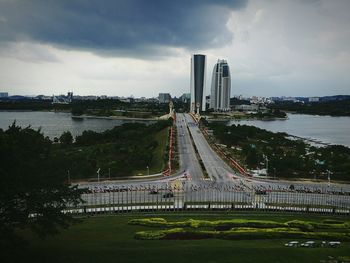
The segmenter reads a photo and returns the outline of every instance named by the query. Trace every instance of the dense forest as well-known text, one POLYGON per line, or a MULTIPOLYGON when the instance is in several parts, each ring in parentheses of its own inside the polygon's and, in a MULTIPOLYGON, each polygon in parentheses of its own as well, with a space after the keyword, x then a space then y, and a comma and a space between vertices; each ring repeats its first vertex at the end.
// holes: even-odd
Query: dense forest
POLYGON ((322 115, 341 116, 350 116, 350 99, 333 101, 321 102, 305 103, 283 102, 277 102, 268 106, 272 109, 277 109, 285 111, 292 111, 297 113, 308 114, 322 115))
POLYGON ((350 181, 349 172, 350 170, 350 148, 339 145, 335 145, 324 147, 315 147, 308 144, 301 140, 290 139, 286 133, 274 133, 253 126, 241 125, 226 126, 222 124, 213 123, 208 125, 213 132, 214 136, 218 142, 227 146, 226 151, 250 169, 261 168, 266 168, 266 156, 268 161, 268 174, 272 176, 288 178, 328 179, 328 169, 331 173, 331 179, 350 181))

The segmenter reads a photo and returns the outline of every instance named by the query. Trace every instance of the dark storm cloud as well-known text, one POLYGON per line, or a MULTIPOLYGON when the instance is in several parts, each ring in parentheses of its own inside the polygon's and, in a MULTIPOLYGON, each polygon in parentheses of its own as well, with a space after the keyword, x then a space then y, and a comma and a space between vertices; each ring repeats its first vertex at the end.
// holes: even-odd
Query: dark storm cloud
POLYGON ((75 49, 88 49, 99 53, 108 52, 120 54, 161 54, 157 51, 164 46, 196 49, 222 46, 232 41, 232 35, 226 27, 229 16, 231 10, 246 7, 246 0, 185 0, 181 1, 171 0, 127 0, 107 1, 95 0, 91 1, 83 0, 0 0, 0 41, 35 41, 52 44, 75 49))

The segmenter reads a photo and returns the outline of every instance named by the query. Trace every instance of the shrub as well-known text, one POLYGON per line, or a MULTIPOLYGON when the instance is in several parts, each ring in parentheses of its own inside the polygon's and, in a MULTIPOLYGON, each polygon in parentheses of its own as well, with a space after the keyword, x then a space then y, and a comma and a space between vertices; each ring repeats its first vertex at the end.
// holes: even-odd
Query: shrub
POLYGON ((196 220, 190 219, 186 221, 168 222, 162 218, 146 218, 144 219, 134 219, 129 221, 129 224, 137 225, 152 226, 175 227, 185 227, 198 228, 209 227, 229 229, 233 227, 248 227, 267 228, 286 227, 287 225, 283 223, 273 221, 261 220, 246 220, 242 219, 222 220, 211 221, 203 220, 196 220))
POLYGON ((330 219, 326 219, 322 221, 322 223, 327 224, 343 224, 346 222, 339 220, 330 219))
POLYGON ((347 229, 349 228, 349 224, 347 223, 324 223, 310 222, 310 224, 312 224, 314 228, 319 229, 347 229))
POLYGON ((181 228, 175 228, 173 229, 166 230, 148 231, 141 231, 136 233, 135 236, 136 239, 147 240, 157 240, 162 239, 173 234, 180 234, 185 232, 185 230, 181 228))
POLYGON ((314 226, 308 222, 299 220, 294 220, 292 221, 286 222, 286 224, 290 227, 298 228, 303 231, 312 231, 314 230, 314 226))
POLYGON ((181 228, 173 228, 173 229, 150 231, 143 231, 135 233, 135 238, 144 240, 167 239, 205 239, 214 238, 235 240, 252 239, 269 239, 292 238, 299 238, 325 240, 333 240, 350 241, 350 235, 345 233, 310 232, 305 232, 301 231, 297 228, 268 228, 264 229, 258 228, 237 228, 226 231, 210 231, 188 230, 181 228))

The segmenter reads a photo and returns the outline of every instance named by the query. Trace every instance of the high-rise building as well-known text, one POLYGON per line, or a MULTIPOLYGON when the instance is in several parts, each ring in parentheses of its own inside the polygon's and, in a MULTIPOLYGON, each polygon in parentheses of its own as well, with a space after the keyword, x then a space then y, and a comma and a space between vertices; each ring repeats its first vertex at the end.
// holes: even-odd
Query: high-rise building
POLYGON ((231 83, 230 72, 229 67, 226 60, 219 60, 215 65, 213 70, 211 90, 210 103, 210 108, 216 110, 220 110, 225 111, 230 110, 230 103, 231 83))
POLYGON ((159 93, 158 97, 159 103, 169 103, 171 99, 171 95, 168 93, 159 93))
POLYGON ((194 54, 191 59, 191 104, 190 106, 191 112, 196 112, 197 108, 201 111, 205 111, 205 96, 204 94, 205 90, 206 60, 206 56, 204 55, 198 54, 194 54))

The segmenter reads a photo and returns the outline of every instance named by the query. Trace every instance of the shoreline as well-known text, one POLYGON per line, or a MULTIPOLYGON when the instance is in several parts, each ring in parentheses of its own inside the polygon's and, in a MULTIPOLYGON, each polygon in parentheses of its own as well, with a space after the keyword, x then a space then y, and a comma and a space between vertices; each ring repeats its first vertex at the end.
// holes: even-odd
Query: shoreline
POLYGON ((80 116, 75 115, 71 115, 71 118, 74 119, 99 119, 116 120, 127 120, 144 121, 156 121, 160 120, 158 116, 158 118, 141 118, 133 117, 115 116, 104 116, 86 115, 78 115, 80 116))
POLYGON ((255 120, 264 121, 274 121, 278 120, 279 121, 284 120, 282 121, 290 119, 288 117, 284 118, 277 118, 279 117, 271 118, 263 118, 249 117, 245 117, 243 118, 209 118, 205 119, 209 122, 211 121, 215 122, 216 120, 217 122, 234 121, 257 121, 255 120))

